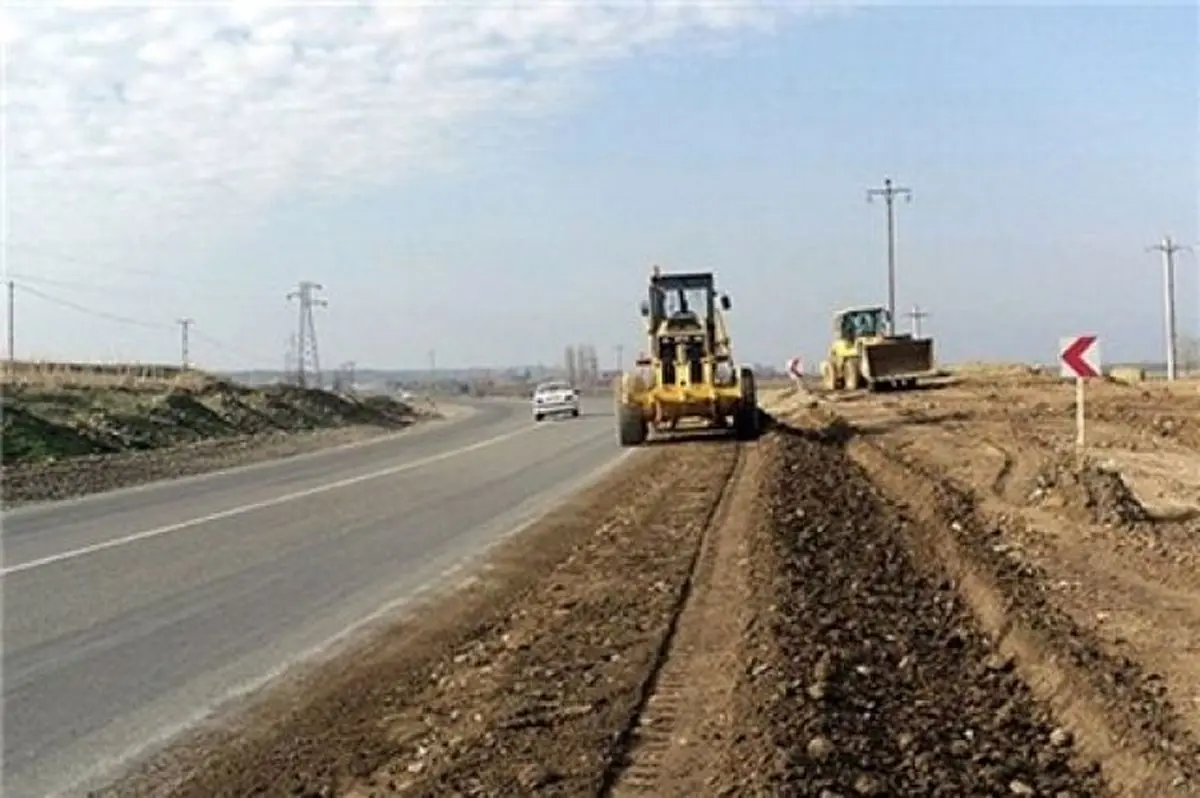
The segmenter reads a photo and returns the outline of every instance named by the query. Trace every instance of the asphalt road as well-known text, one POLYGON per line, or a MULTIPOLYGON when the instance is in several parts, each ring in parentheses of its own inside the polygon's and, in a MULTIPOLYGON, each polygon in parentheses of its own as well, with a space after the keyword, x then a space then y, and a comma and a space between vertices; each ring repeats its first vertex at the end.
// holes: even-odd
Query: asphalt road
POLYGON ((106 782, 125 764, 287 666, 330 645, 379 615, 382 608, 398 608, 430 586, 446 583, 455 567, 573 491, 620 456, 608 403, 587 401, 581 418, 533 424, 524 403, 480 403, 462 418, 414 429, 386 441, 66 502, 13 510, 4 517, 3 638, 4 796, 77 795, 106 782))

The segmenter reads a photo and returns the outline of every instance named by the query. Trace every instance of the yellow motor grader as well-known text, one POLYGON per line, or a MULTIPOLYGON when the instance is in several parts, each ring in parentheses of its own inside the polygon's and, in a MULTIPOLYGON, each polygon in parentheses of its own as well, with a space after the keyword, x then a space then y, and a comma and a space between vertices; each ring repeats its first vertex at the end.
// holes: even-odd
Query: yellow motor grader
POLYGON ((879 305, 844 308, 833 315, 833 337, 827 359, 821 363, 822 384, 826 391, 848 390, 853 391, 862 386, 874 391, 887 388, 908 389, 915 388, 920 379, 936 375, 932 339, 915 337, 907 333, 888 333, 888 311, 879 305))
POLYGON ((755 439, 760 433, 760 418, 753 370, 736 364, 733 357, 724 314, 732 308, 728 294, 718 296, 712 272, 664 273, 656 265, 650 277, 648 299, 641 304, 641 314, 645 318, 649 351, 637 360, 637 372, 620 374, 615 383, 618 436, 621 446, 637 446, 646 441, 652 428, 657 434, 700 428, 730 429, 741 440, 755 439))

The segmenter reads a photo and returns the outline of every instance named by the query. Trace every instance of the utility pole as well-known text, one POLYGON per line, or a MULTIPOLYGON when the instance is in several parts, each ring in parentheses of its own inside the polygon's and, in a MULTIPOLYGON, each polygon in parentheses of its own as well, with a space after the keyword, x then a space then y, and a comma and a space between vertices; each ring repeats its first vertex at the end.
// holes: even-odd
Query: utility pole
POLYGON ((624 346, 620 344, 615 346, 616 358, 616 367, 618 374, 623 373, 623 358, 624 346))
POLYGON ((321 381, 317 339, 313 315, 314 306, 328 307, 327 300, 313 296, 315 291, 323 290, 323 285, 310 281, 301 281, 296 290, 288 293, 287 300, 298 299, 299 303, 296 362, 297 368, 297 384, 301 387, 308 387, 308 368, 313 376, 315 387, 321 387, 321 381))
POLYGON ((576 366, 577 360, 575 347, 568 345, 564 351, 564 369, 566 373, 566 381, 575 386, 577 377, 577 370, 576 366))
POLYGON ((11 279, 7 281, 7 341, 9 369, 11 374, 15 374, 15 323, 14 319, 15 307, 15 282, 11 279))
POLYGON ((911 320, 913 337, 919 339, 921 336, 921 320, 929 316, 929 313, 920 309, 919 305, 914 305, 912 309, 905 315, 911 320))
POLYGON ((1160 244, 1147 248, 1148 252, 1159 251, 1163 256, 1164 281, 1165 327, 1167 358, 1167 381, 1174 381, 1177 376, 1177 338, 1176 329, 1174 256, 1177 252, 1190 249, 1190 247, 1177 244, 1168 236, 1164 236, 1160 244))
POLYGON ((576 346, 577 358, 577 377, 580 383, 585 386, 592 386, 597 382, 599 369, 598 362, 594 346, 589 344, 580 344, 576 346))
POLYGON ((189 370, 189 327, 194 323, 193 319, 184 317, 176 321, 180 325, 181 331, 181 366, 183 371, 189 370))
POLYGON ((895 334, 895 231, 894 200, 896 196, 904 196, 907 202, 911 202, 912 192, 909 188, 894 186, 890 178, 885 178, 883 188, 867 189, 867 201, 871 202, 874 197, 881 196, 885 198, 887 213, 887 245, 889 334, 895 334))

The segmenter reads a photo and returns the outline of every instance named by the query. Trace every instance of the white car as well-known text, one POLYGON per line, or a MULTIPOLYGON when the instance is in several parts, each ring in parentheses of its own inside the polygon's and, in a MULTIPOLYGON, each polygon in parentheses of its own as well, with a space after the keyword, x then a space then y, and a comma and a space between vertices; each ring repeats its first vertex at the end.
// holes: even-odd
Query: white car
POLYGON ((567 382, 547 382, 537 385, 532 398, 532 409, 534 421, 540 421, 547 416, 554 415, 568 414, 573 417, 579 417, 579 393, 567 382))

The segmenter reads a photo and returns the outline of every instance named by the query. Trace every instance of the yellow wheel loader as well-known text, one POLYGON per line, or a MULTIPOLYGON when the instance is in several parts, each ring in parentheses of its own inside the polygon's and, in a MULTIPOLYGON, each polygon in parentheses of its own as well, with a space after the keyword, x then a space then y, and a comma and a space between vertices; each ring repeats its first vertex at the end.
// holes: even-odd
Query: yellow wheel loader
POLYGON ((877 306, 862 306, 843 309, 833 315, 833 338, 827 359, 821 363, 822 386, 828 391, 855 390, 863 386, 870 390, 915 388, 921 378, 936 376, 932 338, 914 338, 911 334, 888 333, 889 314, 885 308, 877 306))
POLYGON ((621 446, 638 446, 647 440, 651 431, 662 433, 700 428, 730 429, 741 440, 755 439, 761 430, 754 375, 750 367, 739 367, 733 359, 724 314, 732 308, 728 295, 717 295, 713 273, 663 273, 656 265, 650 279, 648 300, 642 302, 641 312, 646 321, 648 352, 637 360, 638 372, 621 374, 615 384, 618 436, 621 446))

